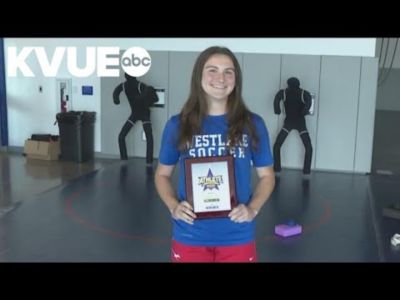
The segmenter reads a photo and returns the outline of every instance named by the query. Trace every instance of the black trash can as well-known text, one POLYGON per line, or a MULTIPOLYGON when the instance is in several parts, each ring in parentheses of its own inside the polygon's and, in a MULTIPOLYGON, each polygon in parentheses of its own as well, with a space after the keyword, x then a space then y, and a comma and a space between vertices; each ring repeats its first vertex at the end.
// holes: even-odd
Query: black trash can
POLYGON ((94 158, 94 132, 95 112, 77 111, 71 111, 69 112, 58 113, 56 116, 59 128, 60 137, 61 159, 67 161, 83 162, 91 160, 94 158))

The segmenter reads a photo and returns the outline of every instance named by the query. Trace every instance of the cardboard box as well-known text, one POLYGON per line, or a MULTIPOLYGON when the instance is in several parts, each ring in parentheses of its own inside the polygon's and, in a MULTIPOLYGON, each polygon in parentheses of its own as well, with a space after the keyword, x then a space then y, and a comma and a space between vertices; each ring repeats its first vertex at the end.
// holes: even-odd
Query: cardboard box
POLYGON ((60 151, 60 142, 58 141, 35 141, 29 139, 25 141, 24 149, 24 153, 28 158, 46 160, 57 160, 59 159, 60 151))

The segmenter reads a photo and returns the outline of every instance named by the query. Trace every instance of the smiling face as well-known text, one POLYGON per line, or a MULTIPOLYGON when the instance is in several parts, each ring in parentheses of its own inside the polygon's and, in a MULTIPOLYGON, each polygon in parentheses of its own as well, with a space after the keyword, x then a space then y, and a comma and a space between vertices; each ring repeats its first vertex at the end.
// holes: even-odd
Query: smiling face
POLYGON ((210 57, 206 62, 203 69, 202 74, 202 79, 201 84, 203 89, 206 94, 208 102, 227 102, 229 96, 234 89, 236 80, 235 75, 235 70, 234 65, 230 57, 222 54, 215 54, 210 57))

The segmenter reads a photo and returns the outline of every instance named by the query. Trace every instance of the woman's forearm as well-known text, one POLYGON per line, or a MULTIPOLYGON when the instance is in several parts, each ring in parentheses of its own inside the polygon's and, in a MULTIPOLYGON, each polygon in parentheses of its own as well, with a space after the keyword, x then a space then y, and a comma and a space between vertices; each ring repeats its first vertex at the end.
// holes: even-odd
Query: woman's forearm
POLYGON ((159 194, 161 199, 165 204, 171 212, 179 203, 176 193, 172 185, 169 177, 164 175, 158 175, 156 174, 155 178, 155 182, 156 188, 159 194))

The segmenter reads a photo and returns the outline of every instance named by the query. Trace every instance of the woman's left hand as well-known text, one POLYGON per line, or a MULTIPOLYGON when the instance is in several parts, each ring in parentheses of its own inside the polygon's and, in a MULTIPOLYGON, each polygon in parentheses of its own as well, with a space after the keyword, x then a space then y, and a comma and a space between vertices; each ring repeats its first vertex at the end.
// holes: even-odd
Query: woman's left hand
POLYGON ((239 223, 248 222, 252 221, 255 217, 257 214, 257 212, 249 207, 243 204, 241 204, 236 207, 229 213, 228 217, 230 217, 231 221, 239 223))

